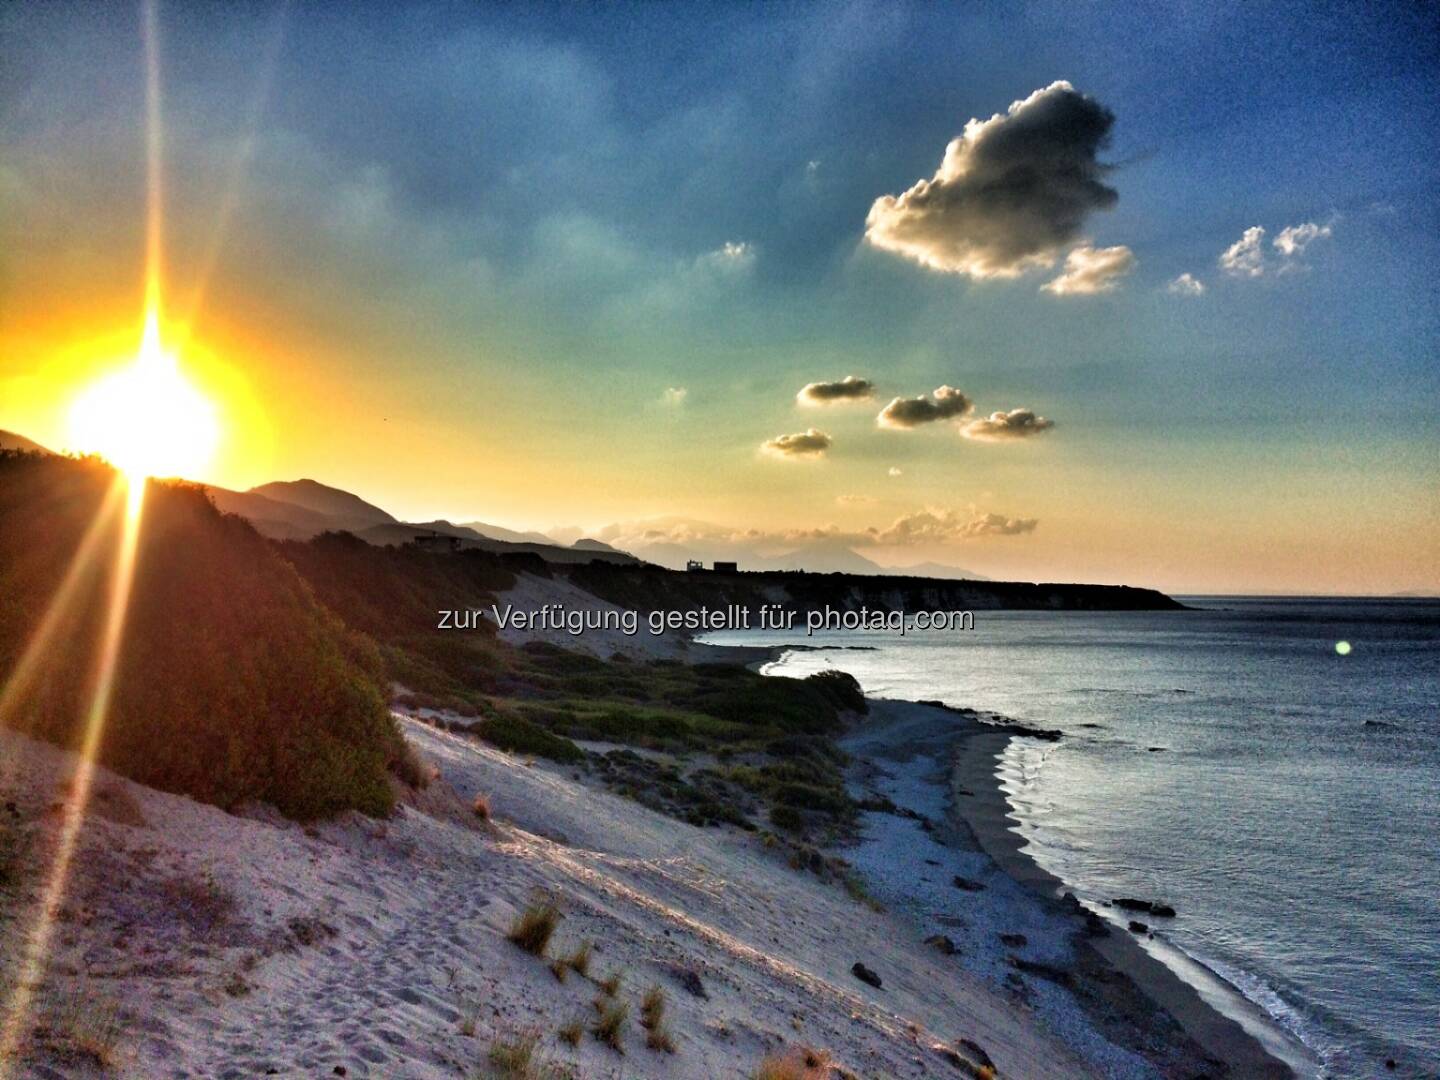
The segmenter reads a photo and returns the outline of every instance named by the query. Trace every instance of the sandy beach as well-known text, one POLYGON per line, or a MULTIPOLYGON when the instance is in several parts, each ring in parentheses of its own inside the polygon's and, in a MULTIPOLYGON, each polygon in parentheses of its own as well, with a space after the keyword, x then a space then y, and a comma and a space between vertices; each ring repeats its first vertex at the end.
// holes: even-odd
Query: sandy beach
POLYGON ((850 856, 884 903, 916 920, 923 935, 949 936, 965 966, 1010 993, 1020 1007, 1034 1011, 1107 1074, 1117 1076, 1200 1074, 1208 1070, 1248 1077, 1287 1077, 1295 1074, 1238 1023, 1208 1005, 1197 990, 1148 953, 1125 927, 1128 920, 1108 918, 1102 926, 1065 895, 1063 884, 1024 854, 997 770, 1000 756, 1016 732, 971 712, 899 701, 876 701, 870 719, 841 742, 857 761, 853 772, 856 796, 887 799, 901 812, 867 812, 864 840, 850 856))

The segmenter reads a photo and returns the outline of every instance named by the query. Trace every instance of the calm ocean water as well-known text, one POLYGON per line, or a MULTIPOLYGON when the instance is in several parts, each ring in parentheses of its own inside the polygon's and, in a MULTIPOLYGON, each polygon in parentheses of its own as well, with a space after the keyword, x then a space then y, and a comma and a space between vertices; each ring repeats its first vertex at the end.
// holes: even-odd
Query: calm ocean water
POLYGON ((1384 1058, 1396 1058, 1402 1076, 1440 1073, 1440 601, 1188 598, 1200 610, 1158 613, 977 612, 974 631, 941 634, 715 635, 714 642, 874 647, 791 652, 778 667, 788 675, 837 666, 854 674, 872 696, 939 699, 1065 731, 1059 743, 1014 740, 1001 771, 1030 854, 1089 901, 1127 895, 1164 900, 1180 913, 1161 930, 1168 943, 1220 973, 1317 1056, 1325 1077, 1386 1076, 1384 1058))

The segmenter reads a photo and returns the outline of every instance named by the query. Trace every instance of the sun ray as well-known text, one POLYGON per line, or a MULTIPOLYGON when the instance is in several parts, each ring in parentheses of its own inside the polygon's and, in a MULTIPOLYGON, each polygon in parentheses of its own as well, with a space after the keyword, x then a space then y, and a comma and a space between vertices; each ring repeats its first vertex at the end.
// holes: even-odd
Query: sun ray
POLYGON ((93 690, 83 723, 82 738, 53 856, 25 941, 21 963, 0 1027, 0 1080, 9 1080, 18 1062, 19 1044, 28 1027, 35 993, 44 979, 56 917, 69 885, 72 864, 82 832, 118 667, 132 592, 147 480, 159 461, 156 442, 138 437, 155 419, 144 412, 146 407, 171 423, 190 423, 189 450, 200 446, 208 457, 216 434, 210 405, 180 378, 174 358, 163 350, 160 329, 163 271, 163 230, 162 141, 158 18, 154 0, 144 0, 142 19, 146 68, 147 138, 147 206, 145 316, 140 350, 132 369, 89 396, 90 404, 77 406, 78 412, 113 425, 118 417, 129 422, 128 462, 120 462, 123 476, 112 486, 12 678, 0 694, 0 718, 19 701, 81 585, 105 537, 114 535, 113 524, 122 493, 125 506, 111 572, 105 621, 93 674, 93 690), (105 395, 119 391, 118 401, 105 395))
MULTIPOLYGON (((123 500, 130 501, 126 493, 127 485, 123 477, 117 476, 72 558, 62 581, 30 639, 0 691, 0 726, 5 726, 31 686, 50 647, 72 612, 81 585, 94 567, 102 545, 123 500)), ((8 782, 17 763, 7 760, 0 782, 8 782)))
POLYGON ((94 688, 86 715, 75 770, 62 811, 62 820, 53 858, 27 936, 22 959, 0 1033, 0 1080, 9 1080, 37 990, 43 980, 57 914, 68 887, 71 866, 86 817, 96 765, 114 685, 133 582, 145 486, 144 479, 131 479, 125 501, 131 509, 124 517, 112 571, 105 623, 94 674, 94 688))

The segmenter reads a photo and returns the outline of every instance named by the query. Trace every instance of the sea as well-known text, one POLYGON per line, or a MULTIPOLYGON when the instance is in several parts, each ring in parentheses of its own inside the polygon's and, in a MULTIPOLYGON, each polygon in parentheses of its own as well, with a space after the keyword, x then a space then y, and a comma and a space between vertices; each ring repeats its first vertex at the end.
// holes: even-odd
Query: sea
POLYGON ((1440 600, 1208 597, 1180 597, 1189 610, 1156 612, 975 612, 974 629, 938 632, 720 633, 704 639, 717 644, 792 645, 766 672, 795 677, 834 667, 854 674, 871 697, 937 700, 1064 732, 1059 742, 1014 738, 997 768, 1028 854, 1092 906, 1120 896, 1153 899, 1177 908, 1175 919, 1150 919, 1158 932, 1150 950, 1307 1075, 1325 1077, 1440 1076, 1440 600))

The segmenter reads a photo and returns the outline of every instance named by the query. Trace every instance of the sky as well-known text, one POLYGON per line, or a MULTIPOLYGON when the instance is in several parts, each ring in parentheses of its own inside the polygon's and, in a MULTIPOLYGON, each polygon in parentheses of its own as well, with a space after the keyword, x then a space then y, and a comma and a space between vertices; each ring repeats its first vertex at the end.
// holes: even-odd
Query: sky
MULTIPOLYGON (((887 565, 942 561, 998 578, 1123 582, 1182 592, 1386 593, 1440 588, 1439 131, 1440 35, 1423 5, 1227 4, 229 5, 161 3, 155 9, 164 186, 163 322, 188 377, 217 404, 221 442, 198 479, 234 488, 306 476, 354 491, 403 517, 579 529, 620 542, 745 536, 775 546, 833 540, 887 565)), ((146 54, 140 6, 49 3, 0 7, 0 428, 72 449, 71 404, 85 387, 136 351, 146 282, 146 54)))

